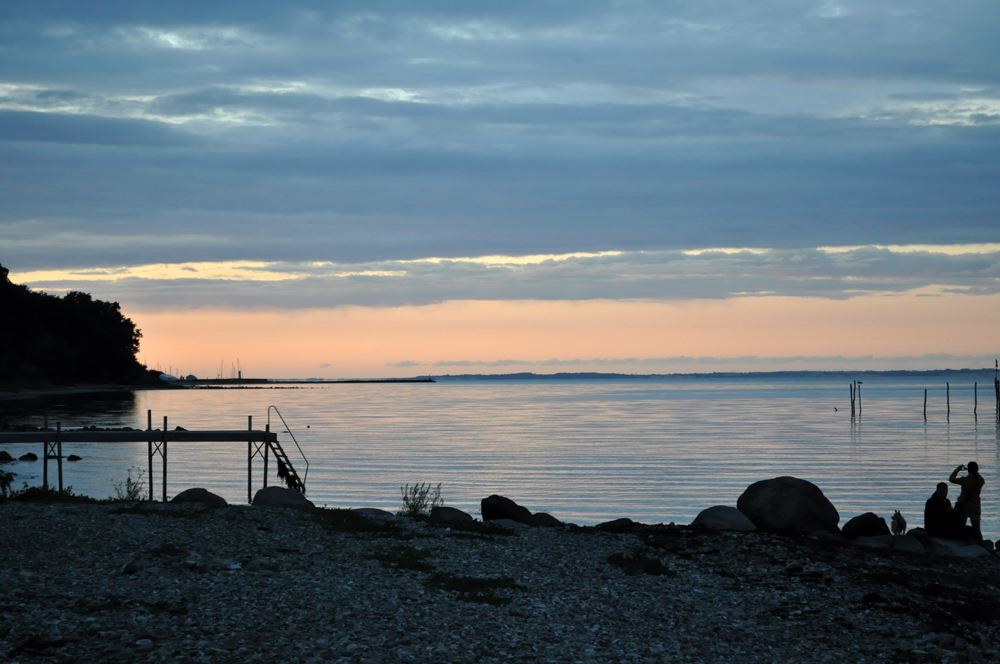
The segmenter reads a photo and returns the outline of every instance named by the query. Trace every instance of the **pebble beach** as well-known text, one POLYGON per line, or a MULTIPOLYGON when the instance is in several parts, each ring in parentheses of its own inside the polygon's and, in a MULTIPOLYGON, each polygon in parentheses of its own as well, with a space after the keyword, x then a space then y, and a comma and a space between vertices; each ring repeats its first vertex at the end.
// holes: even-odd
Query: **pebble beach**
POLYGON ((499 527, 478 522, 460 524, 398 517, 366 517, 351 511, 143 503, 43 504, 0 502, 0 662, 544 662, 548 663, 997 661, 1000 638, 995 621, 1000 574, 995 555, 966 559, 921 555, 807 537, 787 537, 757 532, 722 532, 677 525, 631 526, 628 532, 607 532, 598 527, 499 527))

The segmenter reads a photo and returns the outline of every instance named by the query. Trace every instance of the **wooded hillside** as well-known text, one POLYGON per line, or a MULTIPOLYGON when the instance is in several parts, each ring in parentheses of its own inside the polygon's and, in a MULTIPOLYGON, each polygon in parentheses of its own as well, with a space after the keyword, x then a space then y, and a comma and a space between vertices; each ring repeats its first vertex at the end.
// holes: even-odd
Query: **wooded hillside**
POLYGON ((72 291, 61 297, 32 291, 26 287, 10 282, 7 269, 0 264, 0 382, 10 383, 39 382, 58 384, 95 383, 137 383, 149 380, 149 374, 136 359, 141 333, 130 319, 123 316, 118 303, 95 300, 87 293, 72 291))

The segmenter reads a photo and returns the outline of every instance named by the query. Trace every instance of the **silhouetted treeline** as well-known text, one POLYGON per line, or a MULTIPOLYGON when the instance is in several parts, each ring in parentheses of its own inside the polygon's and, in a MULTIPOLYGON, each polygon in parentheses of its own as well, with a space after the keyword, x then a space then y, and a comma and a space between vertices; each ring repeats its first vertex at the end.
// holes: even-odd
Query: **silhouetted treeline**
POLYGON ((95 300, 87 293, 72 291, 61 297, 32 291, 26 287, 10 282, 7 268, 0 268, 0 382, 88 383, 137 383, 149 380, 149 374, 136 359, 141 333, 130 319, 123 316, 118 303, 95 300))

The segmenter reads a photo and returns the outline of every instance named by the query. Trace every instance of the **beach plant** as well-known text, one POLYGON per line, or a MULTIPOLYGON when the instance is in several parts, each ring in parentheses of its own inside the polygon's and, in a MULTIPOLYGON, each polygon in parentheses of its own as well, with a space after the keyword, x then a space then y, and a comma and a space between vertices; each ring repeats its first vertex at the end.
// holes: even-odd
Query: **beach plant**
POLYGON ((15 473, 10 473, 0 470, 0 497, 6 498, 10 492, 10 488, 17 474, 15 473))
POLYGON ((631 555, 620 553, 610 555, 607 559, 607 562, 622 569, 627 575, 634 576, 640 573, 653 575, 676 576, 676 571, 666 566, 657 558, 647 556, 641 552, 636 552, 631 555))
POLYGON ((145 487, 144 471, 137 467, 132 467, 127 472, 127 478, 123 481, 112 480, 116 495, 118 501, 132 502, 143 501, 147 499, 148 494, 145 487), (136 471, 136 478, 132 479, 132 470, 136 471))
POLYGON ((63 491, 39 486, 29 486, 25 481, 21 489, 10 491, 6 499, 22 502, 41 503, 65 503, 88 504, 98 503, 102 501, 87 496, 74 494, 72 486, 67 486, 63 491))
POLYGON ((441 497, 441 482, 434 486, 428 483, 416 483, 412 487, 408 484, 400 487, 403 506, 397 513, 398 516, 421 517, 429 516, 433 507, 438 506, 443 506, 443 501, 441 497))
POLYGON ((495 591, 500 589, 519 590, 524 589, 510 577, 500 577, 488 578, 456 575, 445 572, 437 572, 425 581, 425 586, 429 589, 457 593, 457 598, 461 601, 498 606, 508 604, 512 601, 510 597, 496 595, 495 591))
POLYGON ((434 570, 433 566, 425 560, 432 555, 431 551, 406 545, 397 545, 378 551, 367 557, 378 561, 388 568, 405 569, 424 572, 430 572, 434 570))

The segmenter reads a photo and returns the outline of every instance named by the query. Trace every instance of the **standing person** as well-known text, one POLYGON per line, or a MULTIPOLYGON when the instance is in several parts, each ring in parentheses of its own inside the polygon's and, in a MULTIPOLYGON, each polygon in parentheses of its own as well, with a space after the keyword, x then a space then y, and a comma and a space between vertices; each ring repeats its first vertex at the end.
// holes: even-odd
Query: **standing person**
POLYGON ((968 517, 977 540, 981 542, 983 539, 980 526, 981 520, 981 505, 980 494, 985 481, 979 473, 979 468, 977 462, 973 461, 966 466, 962 465, 958 466, 949 477, 949 482, 961 485, 961 493, 955 505, 956 510, 968 517), (958 477, 958 473, 967 469, 969 473, 963 477, 958 477))

